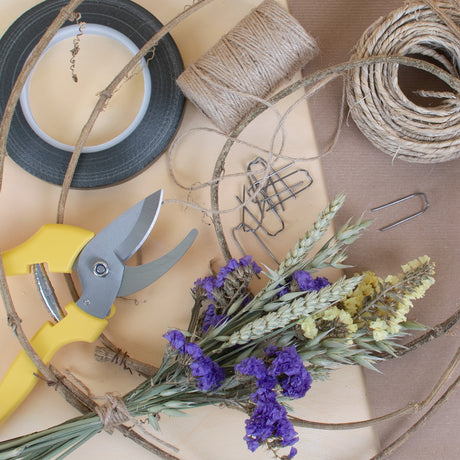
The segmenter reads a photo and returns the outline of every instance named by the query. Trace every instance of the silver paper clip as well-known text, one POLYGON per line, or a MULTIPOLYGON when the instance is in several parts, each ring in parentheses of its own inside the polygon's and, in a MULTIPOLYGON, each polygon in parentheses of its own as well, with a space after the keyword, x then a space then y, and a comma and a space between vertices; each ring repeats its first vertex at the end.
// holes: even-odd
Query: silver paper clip
POLYGON ((424 208, 420 211, 399 220, 387 226, 383 227, 378 230, 385 231, 403 223, 416 217, 424 213, 428 209, 429 205, 426 194, 422 192, 417 192, 401 198, 386 204, 371 209, 370 211, 372 212, 380 210, 397 204, 407 200, 416 196, 422 196, 424 200, 425 204, 424 208))
POLYGON ((237 232, 241 230, 248 233, 252 233, 257 240, 274 261, 279 264, 274 255, 260 237, 260 231, 271 237, 277 236, 284 228, 285 224, 281 214, 285 209, 285 202, 290 199, 294 199, 303 191, 310 187, 314 182, 307 169, 301 169, 285 172, 295 164, 293 162, 275 171, 262 157, 258 157, 249 163, 247 168, 249 187, 243 186, 243 198, 236 197, 242 208, 242 222, 231 230, 235 242, 243 254, 245 253, 237 237, 237 232), (247 196, 251 198, 252 210, 249 205, 244 205, 247 196))

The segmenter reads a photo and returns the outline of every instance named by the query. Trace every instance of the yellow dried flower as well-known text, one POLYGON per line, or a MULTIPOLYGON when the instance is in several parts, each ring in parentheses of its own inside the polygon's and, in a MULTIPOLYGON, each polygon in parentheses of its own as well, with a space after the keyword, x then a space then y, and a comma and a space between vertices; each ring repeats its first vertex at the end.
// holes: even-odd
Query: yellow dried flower
POLYGON ((399 321, 394 321, 390 320, 387 325, 388 331, 391 334, 397 334, 399 333, 401 329, 401 324, 400 326, 399 321))
POLYGON ((421 266, 421 265, 430 263, 430 258, 426 255, 425 255, 418 258, 408 262, 408 263, 402 266, 401 267, 404 273, 406 273, 412 270, 414 270, 421 266))
POLYGON ((406 297, 399 302, 397 308, 397 312, 402 313, 400 314, 406 315, 410 310, 413 306, 413 304, 410 299, 409 299, 406 297))
POLYGON ((359 288, 363 296, 370 296, 374 293, 374 289, 372 286, 372 285, 365 284, 359 287, 359 288))
POLYGON ((377 275, 373 272, 369 270, 363 272, 363 281, 365 284, 369 284, 373 286, 373 287, 377 287, 379 282, 379 279, 377 275))
POLYGON ((401 279, 397 276, 393 275, 388 275, 385 279, 385 283, 387 283, 393 285, 397 284, 400 280, 401 279))
POLYGON ((347 326, 347 329, 349 333, 353 333, 357 331, 358 327, 358 325, 353 323, 353 319, 351 315, 348 311, 340 309, 338 317, 337 317, 339 321, 343 324, 347 326))
POLYGON ((346 311, 344 310, 340 310, 338 316, 338 320, 342 323, 346 325, 350 325, 353 324, 353 319, 351 315, 346 311))
POLYGON ((380 284, 381 280, 374 272, 370 271, 366 271, 363 273, 363 277, 362 284, 364 285, 368 285, 374 288, 377 293, 381 292, 380 291, 380 287, 379 282, 380 284))
POLYGON ((326 321, 331 321, 338 317, 340 313, 340 310, 335 306, 333 306, 328 308, 323 312, 322 317, 322 319, 326 321))
POLYGON ((373 337, 375 341, 379 341, 383 340, 388 336, 388 332, 386 331, 380 330, 377 330, 373 331, 373 337))
POLYGON ((393 316, 392 315, 391 320, 397 323, 400 323, 406 321, 407 319, 404 313, 399 310, 397 310, 393 316))
POLYGON ((347 329, 349 333, 355 333, 358 329, 358 325, 356 323, 352 323, 354 324, 347 325, 347 329))
POLYGON ((383 320, 381 319, 377 319, 377 320, 369 322, 369 326, 372 331, 374 340, 379 341, 385 339, 388 335, 387 327, 387 323, 383 320))
POLYGON ((309 339, 314 339, 318 334, 318 330, 316 326, 315 320, 311 317, 306 317, 298 322, 298 323, 301 327, 304 336, 309 339))
POLYGON ((348 313, 353 316, 361 309, 363 301, 366 296, 371 296, 375 293, 380 293, 380 283, 382 280, 374 273, 370 271, 365 271, 362 275, 362 279, 354 291, 342 302, 343 306, 348 313))
POLYGON ((411 299, 418 299, 423 298, 428 288, 432 286, 435 282, 434 278, 430 277, 422 281, 421 285, 418 286, 407 296, 411 299))
POLYGON ((358 293, 356 295, 350 298, 343 301, 343 305, 346 311, 350 313, 350 315, 354 316, 360 308, 361 308, 364 297, 362 294, 358 293))

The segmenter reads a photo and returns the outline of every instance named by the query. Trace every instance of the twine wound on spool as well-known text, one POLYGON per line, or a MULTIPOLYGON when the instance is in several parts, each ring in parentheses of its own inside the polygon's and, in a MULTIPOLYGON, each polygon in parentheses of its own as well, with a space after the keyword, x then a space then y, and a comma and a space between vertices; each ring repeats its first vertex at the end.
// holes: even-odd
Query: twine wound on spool
POLYGON ((293 17, 274 0, 266 0, 255 8, 215 45, 182 73, 176 81, 187 98, 191 101, 224 133, 229 134, 250 111, 285 80, 290 78, 316 55, 318 51, 316 43, 293 17))
MULTIPOLYGON (((351 115, 361 132, 380 150, 395 157, 409 162, 428 163, 437 163, 460 158, 460 98, 456 91, 419 91, 420 96, 435 98, 438 102, 429 107, 421 106, 411 101, 400 88, 398 81, 398 64, 385 64, 357 67, 349 72, 346 89, 348 105, 351 115)), ((433 3, 427 0, 414 2, 394 11, 387 16, 378 20, 367 29, 355 48, 352 61, 376 55, 421 55, 436 62, 454 76, 458 78, 460 63, 460 12, 458 1, 433 3)))

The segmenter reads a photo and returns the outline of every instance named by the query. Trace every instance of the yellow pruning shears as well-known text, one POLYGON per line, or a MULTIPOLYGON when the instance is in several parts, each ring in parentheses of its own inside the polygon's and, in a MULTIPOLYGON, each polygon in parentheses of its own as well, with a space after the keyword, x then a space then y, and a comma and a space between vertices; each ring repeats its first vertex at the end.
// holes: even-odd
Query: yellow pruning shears
MULTIPOLYGON (((106 327, 108 317, 114 313, 113 303, 116 297, 129 295, 149 285, 171 268, 184 254, 192 244, 197 234, 194 228, 178 246, 164 256, 149 263, 136 267, 126 266, 125 262, 140 248, 150 233, 156 221, 162 201, 162 190, 159 190, 127 210, 96 235, 90 231, 64 224, 46 224, 21 245, 2 253, 4 268, 7 276, 30 273, 31 269, 46 263, 50 272, 70 273, 75 267, 81 282, 82 290, 79 300, 69 303, 62 312, 46 288, 41 291, 47 307, 58 322, 54 324, 47 321, 29 341, 45 364, 49 363, 55 353, 63 346, 76 341, 94 342, 106 327)), ((0 382, 0 423, 9 416, 25 398, 37 383, 37 368, 23 349, 0 382)))

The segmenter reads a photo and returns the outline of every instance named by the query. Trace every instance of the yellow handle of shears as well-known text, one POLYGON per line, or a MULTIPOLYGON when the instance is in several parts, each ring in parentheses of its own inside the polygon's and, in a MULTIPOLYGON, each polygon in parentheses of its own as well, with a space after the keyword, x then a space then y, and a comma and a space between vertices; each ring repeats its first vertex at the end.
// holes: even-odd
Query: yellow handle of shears
MULTIPOLYGON (((1 254, 6 276, 30 273, 30 266, 39 263, 46 263, 51 272, 71 273, 74 261, 86 244, 94 237, 94 233, 77 227, 61 224, 48 224, 41 227, 38 231, 22 244, 1 254)), ((99 337, 107 324, 107 320, 95 317, 82 310, 72 301, 66 308, 66 316, 60 321, 54 325, 48 322, 43 325, 30 341, 31 344, 44 363, 48 364, 53 356, 62 347, 75 341, 93 342, 99 337)), ((0 422, 9 416, 25 398, 39 380, 36 375, 38 371, 35 365, 23 349, 8 370, 0 384, 0 422)))
POLYGON ((23 243, 9 250, 2 252, 2 258, 6 276, 25 274, 30 273, 32 264, 47 263, 49 271, 57 273, 71 273, 74 261, 84 247, 95 235, 93 232, 74 226, 63 224, 47 224, 42 226, 39 230, 23 243))
MULTIPOLYGON (((31 344, 44 363, 48 364, 56 352, 62 347, 70 343, 78 341, 93 342, 100 336, 107 324, 107 320, 95 317, 85 312, 72 302, 66 306, 66 316, 60 321, 54 325, 48 322, 43 325, 30 341, 31 344)), ((0 423, 10 415, 20 404, 30 392, 38 381, 38 369, 23 349, 18 355, 0 383, 0 423)))

